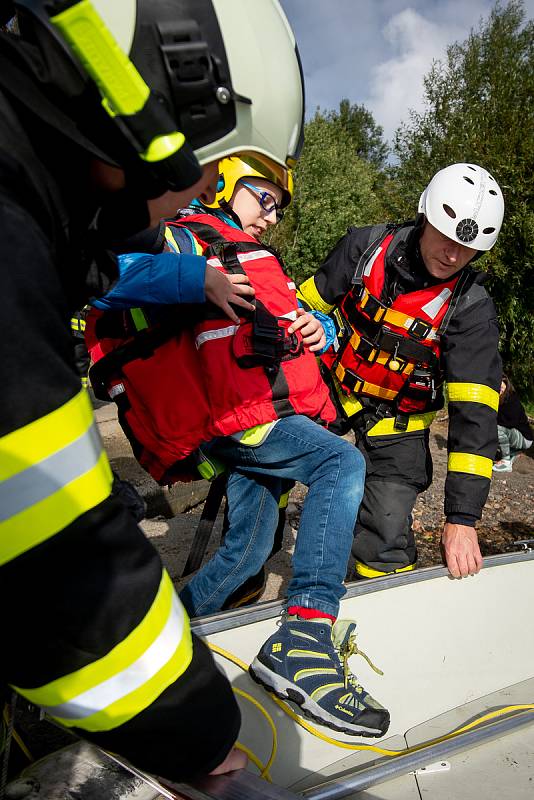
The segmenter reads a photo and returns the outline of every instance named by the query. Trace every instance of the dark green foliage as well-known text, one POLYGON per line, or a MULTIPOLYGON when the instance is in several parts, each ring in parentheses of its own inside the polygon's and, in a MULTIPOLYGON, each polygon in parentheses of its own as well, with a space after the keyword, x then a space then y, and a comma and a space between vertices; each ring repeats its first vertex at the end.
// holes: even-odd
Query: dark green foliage
MULTIPOLYGON (((270 242, 280 250, 289 271, 299 283, 315 272, 328 252, 351 225, 373 224, 382 221, 385 212, 378 195, 384 179, 374 164, 357 155, 355 144, 357 134, 355 120, 350 131, 334 112, 324 116, 318 111, 314 119, 306 124, 304 149, 296 170, 294 199, 286 214, 284 221, 273 231, 270 242)), ((365 141, 367 132, 380 135, 367 111, 358 117, 366 127, 362 128, 361 141, 365 141)), ((379 160, 381 151, 378 139, 368 139, 368 145, 358 145, 379 160)))
POLYGON ((506 207, 504 225, 497 244, 478 264, 491 274, 487 286, 496 303, 500 321, 503 359, 516 384, 525 396, 534 396, 534 231, 533 186, 534 160, 534 22, 525 22, 523 4, 518 0, 511 0, 505 7, 497 3, 486 21, 462 43, 449 46, 445 63, 436 62, 425 79, 427 110, 421 114, 412 112, 410 122, 397 131, 395 150, 400 164, 391 171, 399 189, 388 196, 396 202, 397 215, 411 213, 420 193, 434 172, 451 163, 462 161, 478 163, 494 174, 504 193, 506 207))

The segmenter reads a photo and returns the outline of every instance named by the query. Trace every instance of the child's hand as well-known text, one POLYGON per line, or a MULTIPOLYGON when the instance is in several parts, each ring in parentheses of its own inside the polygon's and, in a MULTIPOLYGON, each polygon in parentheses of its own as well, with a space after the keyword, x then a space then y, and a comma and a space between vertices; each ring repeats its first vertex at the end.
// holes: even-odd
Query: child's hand
POLYGON ((297 308, 297 318, 288 329, 288 333, 292 333, 300 329, 304 344, 312 352, 318 351, 324 348, 326 344, 326 337, 324 329, 320 321, 308 312, 301 308, 297 308))
POLYGON ((207 264, 205 276, 205 294, 207 299, 216 305, 235 323, 239 323, 239 318, 230 305, 230 303, 248 310, 254 310, 254 306, 246 300, 244 296, 253 297, 255 292, 246 275, 238 274, 227 275, 208 265, 207 264))

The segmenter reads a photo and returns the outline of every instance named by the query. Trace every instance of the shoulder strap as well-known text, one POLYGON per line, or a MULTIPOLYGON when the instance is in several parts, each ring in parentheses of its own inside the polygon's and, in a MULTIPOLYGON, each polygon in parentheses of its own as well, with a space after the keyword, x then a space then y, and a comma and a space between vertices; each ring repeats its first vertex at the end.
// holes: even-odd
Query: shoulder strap
POLYGON ((361 284, 363 280, 363 276, 367 262, 373 253, 379 245, 397 226, 391 223, 384 223, 373 226, 370 230, 367 246, 360 257, 352 279, 352 284, 361 284))
POLYGON ((466 293, 476 280, 477 274, 474 270, 467 268, 462 271, 454 287, 447 311, 442 320, 437 332, 438 336, 442 336, 445 332, 462 296, 466 293))

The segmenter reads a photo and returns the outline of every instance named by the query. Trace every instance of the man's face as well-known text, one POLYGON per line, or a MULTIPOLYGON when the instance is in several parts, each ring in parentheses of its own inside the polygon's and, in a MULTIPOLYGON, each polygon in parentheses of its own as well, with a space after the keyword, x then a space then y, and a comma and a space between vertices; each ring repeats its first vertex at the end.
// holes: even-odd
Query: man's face
POLYGON ((458 243, 443 234, 426 220, 420 240, 420 249, 424 264, 430 275, 442 281, 450 278, 469 263, 478 251, 458 243))

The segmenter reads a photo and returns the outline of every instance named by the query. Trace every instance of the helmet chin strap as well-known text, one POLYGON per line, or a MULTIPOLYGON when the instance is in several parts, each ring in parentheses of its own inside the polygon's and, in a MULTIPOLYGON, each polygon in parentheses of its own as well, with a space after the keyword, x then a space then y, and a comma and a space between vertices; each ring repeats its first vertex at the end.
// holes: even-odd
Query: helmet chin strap
POLYGON ((227 200, 220 200, 219 205, 220 209, 226 214, 242 229, 243 229, 242 223, 238 215, 234 212, 227 200))

